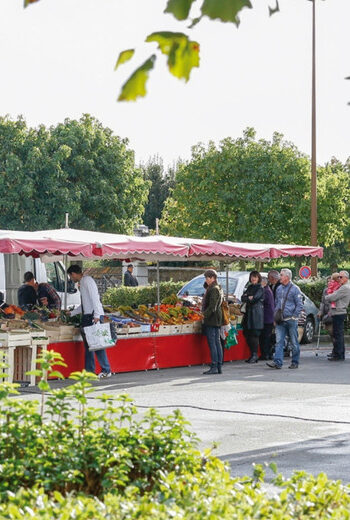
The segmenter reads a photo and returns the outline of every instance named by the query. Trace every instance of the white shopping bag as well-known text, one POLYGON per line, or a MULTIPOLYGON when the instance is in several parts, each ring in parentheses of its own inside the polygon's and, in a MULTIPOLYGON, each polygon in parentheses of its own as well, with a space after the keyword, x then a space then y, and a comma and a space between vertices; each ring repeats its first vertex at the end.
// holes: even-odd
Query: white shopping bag
POLYGON ((86 336, 86 340, 90 351, 102 350, 114 346, 117 341, 112 337, 110 323, 102 323, 102 324, 98 322, 90 326, 84 327, 83 329, 86 336))

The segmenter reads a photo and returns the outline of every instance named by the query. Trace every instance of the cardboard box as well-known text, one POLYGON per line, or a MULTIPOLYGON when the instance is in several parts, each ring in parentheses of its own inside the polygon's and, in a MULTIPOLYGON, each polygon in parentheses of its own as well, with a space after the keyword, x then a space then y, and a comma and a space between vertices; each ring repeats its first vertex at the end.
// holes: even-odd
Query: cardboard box
POLYGON ((168 334, 172 334, 172 326, 170 325, 160 325, 159 328, 159 334, 168 335, 168 334))
POLYGON ((184 334, 188 333, 192 333, 194 332, 194 328, 193 323, 185 323, 183 324, 182 325, 182 333, 184 334))

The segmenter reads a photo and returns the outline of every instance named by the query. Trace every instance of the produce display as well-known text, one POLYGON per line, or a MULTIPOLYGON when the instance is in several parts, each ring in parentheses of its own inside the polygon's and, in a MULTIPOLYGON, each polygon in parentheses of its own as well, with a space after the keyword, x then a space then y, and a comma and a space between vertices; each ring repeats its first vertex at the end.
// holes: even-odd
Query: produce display
MULTIPOLYGON (((175 293, 163 299, 160 305, 149 305, 141 304, 134 308, 123 304, 118 307, 104 306, 105 320, 115 322, 118 334, 156 333, 163 334, 192 333, 200 333, 203 316, 200 306, 200 300, 192 301, 185 299, 179 299, 175 293)), ((42 332, 42 337, 48 338, 50 342, 65 341, 76 339, 80 336, 80 315, 72 317, 68 311, 52 310, 45 307, 34 307, 29 311, 24 311, 20 308, 10 304, 5 309, 1 309, 2 313, 0 317, 0 327, 3 331, 24 330, 28 331, 38 329, 42 332)), ((241 313, 238 305, 230 304, 229 311, 231 323, 235 320, 239 322, 241 317, 241 313)))

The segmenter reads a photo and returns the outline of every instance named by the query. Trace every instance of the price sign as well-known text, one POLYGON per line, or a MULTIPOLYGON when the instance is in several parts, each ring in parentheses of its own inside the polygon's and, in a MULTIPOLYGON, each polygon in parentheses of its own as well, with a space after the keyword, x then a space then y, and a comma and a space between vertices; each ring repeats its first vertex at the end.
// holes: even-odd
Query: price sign
POLYGON ((308 266, 302 266, 299 271, 299 276, 302 278, 306 279, 310 277, 311 275, 311 268, 308 266))

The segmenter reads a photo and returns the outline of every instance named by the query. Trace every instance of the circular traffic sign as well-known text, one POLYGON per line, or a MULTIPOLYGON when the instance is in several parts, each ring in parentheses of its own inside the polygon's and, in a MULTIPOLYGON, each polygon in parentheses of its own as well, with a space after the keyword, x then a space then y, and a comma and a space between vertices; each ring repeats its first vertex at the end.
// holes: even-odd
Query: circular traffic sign
POLYGON ((299 271, 299 276, 302 278, 309 278, 311 275, 311 268, 308 266, 302 266, 299 271))

